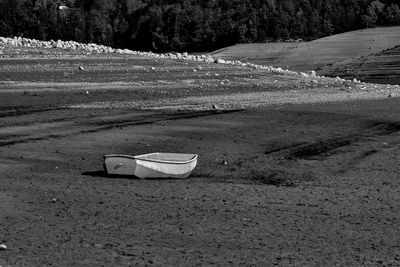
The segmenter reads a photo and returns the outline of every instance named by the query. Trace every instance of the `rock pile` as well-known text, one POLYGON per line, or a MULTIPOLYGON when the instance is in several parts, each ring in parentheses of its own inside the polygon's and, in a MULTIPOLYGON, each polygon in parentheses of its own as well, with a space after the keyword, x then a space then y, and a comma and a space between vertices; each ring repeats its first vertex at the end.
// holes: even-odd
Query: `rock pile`
POLYGON ((34 39, 24 38, 18 37, 10 38, 0 37, 0 44, 12 46, 17 47, 25 47, 48 48, 57 48, 67 50, 82 50, 90 52, 101 53, 114 53, 115 49, 103 45, 99 45, 91 43, 87 44, 80 43, 73 41, 63 41, 59 40, 55 41, 54 40, 48 41, 42 41, 34 39))
POLYGON ((85 51, 89 53, 108 53, 125 54, 142 56, 154 58, 173 59, 193 61, 211 63, 233 65, 260 70, 268 71, 274 73, 290 75, 300 75, 306 78, 313 78, 311 79, 319 78, 314 70, 307 73, 300 73, 275 67, 242 62, 238 60, 227 60, 213 57, 209 55, 190 55, 187 53, 167 53, 161 54, 150 52, 133 51, 128 49, 116 49, 107 46, 90 43, 88 44, 80 43, 73 41, 63 41, 59 40, 43 41, 32 39, 18 37, 10 38, 0 37, 0 47, 6 45, 16 47, 25 47, 48 48, 56 48, 71 51, 78 50, 85 51))

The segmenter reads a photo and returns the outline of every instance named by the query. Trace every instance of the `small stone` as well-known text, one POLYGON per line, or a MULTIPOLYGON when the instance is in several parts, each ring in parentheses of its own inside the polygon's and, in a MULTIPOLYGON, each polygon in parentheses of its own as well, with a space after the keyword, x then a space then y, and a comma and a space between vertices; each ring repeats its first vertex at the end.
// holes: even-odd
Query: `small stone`
POLYGON ((302 72, 300 72, 300 75, 304 77, 308 77, 310 76, 306 73, 302 72))
POLYGON ((56 198, 52 198, 52 201, 50 202, 55 203, 59 200, 56 198))
POLYGON ((81 72, 82 71, 84 70, 83 66, 79 66, 78 68, 81 72))
POLYGON ((214 61, 214 62, 218 64, 224 64, 227 62, 223 59, 219 59, 219 58, 214 61))
POLYGON ((7 246, 4 244, 0 244, 0 251, 7 250, 7 246))
POLYGON ((316 71, 312 70, 311 70, 307 72, 308 75, 312 77, 317 77, 316 71))

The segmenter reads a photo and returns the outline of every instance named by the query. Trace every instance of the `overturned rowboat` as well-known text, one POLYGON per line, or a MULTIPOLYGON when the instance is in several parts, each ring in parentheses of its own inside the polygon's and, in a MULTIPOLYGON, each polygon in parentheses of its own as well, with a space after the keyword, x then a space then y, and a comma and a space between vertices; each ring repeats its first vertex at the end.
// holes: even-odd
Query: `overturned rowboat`
POLYGON ((198 155, 194 154, 164 153, 153 153, 134 156, 127 155, 113 154, 104 156, 104 168, 109 175, 128 176, 135 176, 143 179, 148 178, 187 178, 191 173, 197 164, 197 159, 198 155))

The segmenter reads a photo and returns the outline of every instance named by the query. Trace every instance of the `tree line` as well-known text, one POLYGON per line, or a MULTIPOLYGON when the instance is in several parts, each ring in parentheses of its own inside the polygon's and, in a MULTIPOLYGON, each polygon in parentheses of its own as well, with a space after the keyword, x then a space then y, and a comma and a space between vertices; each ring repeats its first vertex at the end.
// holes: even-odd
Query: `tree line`
POLYGON ((260 42, 293 39, 310 40, 347 31, 378 26, 400 25, 400 5, 397 0, 0 0, 0 36, 8 37, 19 36, 44 40, 73 40, 87 43, 91 42, 115 47, 163 52, 168 51, 209 51, 237 43, 260 42))

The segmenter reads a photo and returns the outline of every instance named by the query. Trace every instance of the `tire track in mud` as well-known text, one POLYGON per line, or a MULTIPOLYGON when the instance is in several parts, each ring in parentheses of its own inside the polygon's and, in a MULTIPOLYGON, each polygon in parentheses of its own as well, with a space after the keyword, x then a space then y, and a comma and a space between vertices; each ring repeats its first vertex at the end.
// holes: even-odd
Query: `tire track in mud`
MULTIPOLYGON (((0 142, 0 147, 7 146, 34 141, 46 140, 52 138, 61 138, 74 135, 92 133, 111 129, 121 127, 137 126, 139 125, 152 124, 157 122, 173 120, 186 119, 230 113, 242 111, 243 110, 206 110, 208 111, 203 111, 179 113, 164 113, 152 114, 145 116, 123 118, 122 114, 119 119, 118 116, 113 119, 104 119, 104 117, 96 118, 95 122, 93 118, 90 120, 84 120, 76 122, 71 120, 65 121, 54 126, 43 127, 31 135, 24 134, 18 135, 14 133, 9 135, 0 133, 2 139, 0 142), (52 134, 48 132, 52 130, 52 134)), ((41 127, 36 125, 36 129, 41 127)))
POLYGON ((337 171, 338 174, 343 174, 345 173, 354 166, 371 156, 379 152, 381 150, 373 149, 369 149, 365 151, 364 151, 357 155, 352 158, 343 165, 345 166, 341 166, 337 171))
POLYGON ((283 156, 287 159, 303 159, 307 160, 312 159, 319 159, 330 156, 335 154, 335 150, 340 148, 345 147, 372 137, 387 135, 400 132, 400 122, 376 122, 369 127, 353 134, 345 135, 321 140, 310 143, 298 142, 291 145, 287 145, 282 147, 267 151, 263 154, 268 155, 276 153, 282 153, 287 155, 283 156))
MULTIPOLYGON (((277 146, 272 147, 261 155, 252 158, 245 162, 250 164, 256 160, 265 162, 265 157, 269 157, 278 158, 290 161, 299 159, 306 160, 324 160, 330 157, 341 153, 340 148, 347 147, 359 142, 376 142, 373 138, 392 134, 400 132, 400 122, 372 122, 369 126, 354 133, 320 140, 312 142, 295 141, 277 146)), ((240 179, 243 183, 258 184, 263 184, 279 186, 295 186, 299 183, 305 181, 311 181, 315 179, 315 175, 312 170, 303 172, 295 172, 278 165, 271 168, 262 169, 252 168, 256 170, 248 174, 249 179, 240 179)), ((352 156, 343 164, 337 169, 333 170, 334 173, 339 174, 345 173, 353 166, 357 164, 361 161, 381 151, 375 147, 367 146, 363 146, 351 152, 352 156)), ((243 173, 250 167, 247 166, 239 168, 243 173)))
POLYGON ((53 107, 49 106, 43 107, 34 107, 18 106, 15 106, 11 107, 4 107, 0 108, 0 118, 6 117, 17 116, 25 115, 42 112, 61 110, 67 109, 67 107, 58 107, 60 106, 53 107))

